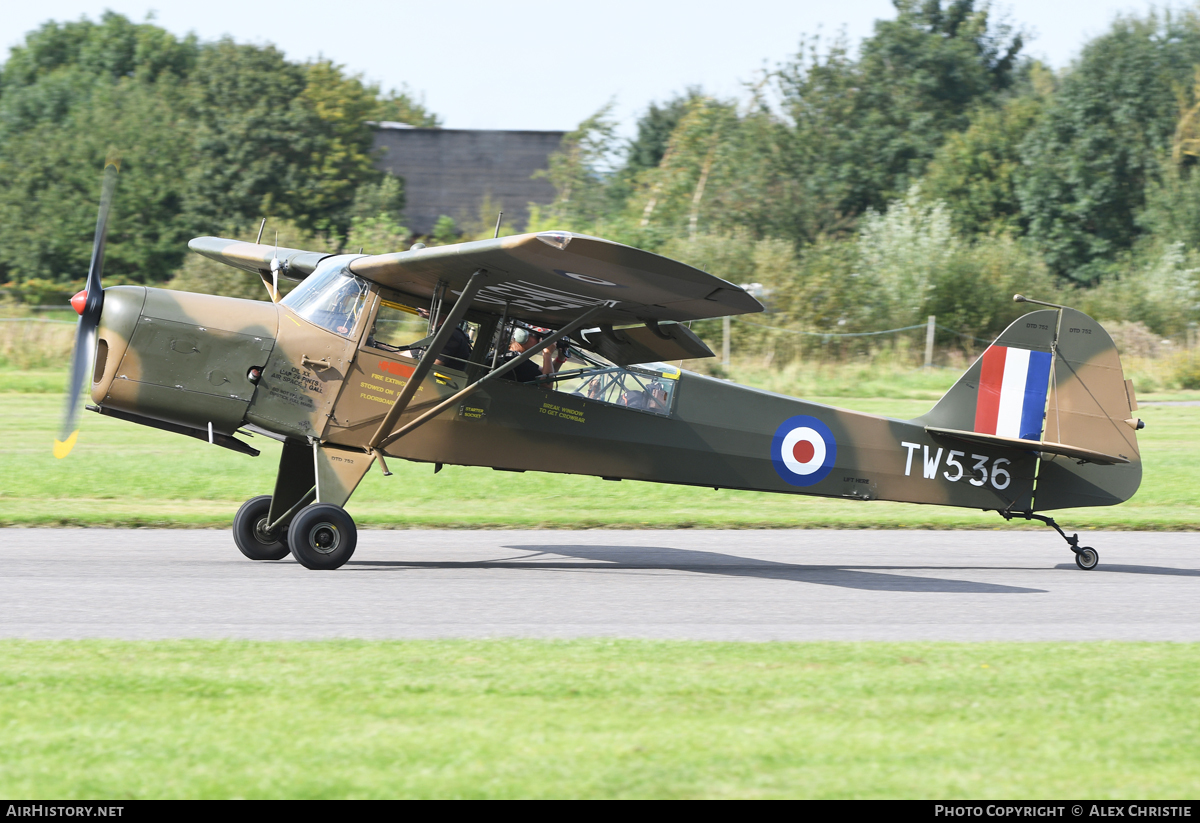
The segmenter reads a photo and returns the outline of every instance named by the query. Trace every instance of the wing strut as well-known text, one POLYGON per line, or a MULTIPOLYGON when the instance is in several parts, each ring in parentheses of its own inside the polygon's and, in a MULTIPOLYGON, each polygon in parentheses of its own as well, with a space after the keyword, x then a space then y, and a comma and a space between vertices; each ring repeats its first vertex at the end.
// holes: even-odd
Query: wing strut
MULTIPOLYGON (((475 392, 487 381, 500 377, 528 360, 542 349, 550 347, 585 324, 607 307, 604 303, 592 307, 586 312, 544 340, 539 346, 533 347, 499 367, 493 369, 476 381, 422 414, 391 434, 376 442, 374 437, 368 449, 378 456, 381 450, 394 441, 409 433, 475 392)), ((408 384, 413 386, 416 381, 416 371, 408 384)), ((382 424, 380 430, 385 429, 382 424)))
POLYGON ((369 442, 367 448, 371 452, 375 451, 403 413, 423 381, 426 377, 471 303, 476 294, 482 287, 487 276, 486 270, 480 269, 474 273, 447 317, 445 322, 436 332, 404 387, 369 442))

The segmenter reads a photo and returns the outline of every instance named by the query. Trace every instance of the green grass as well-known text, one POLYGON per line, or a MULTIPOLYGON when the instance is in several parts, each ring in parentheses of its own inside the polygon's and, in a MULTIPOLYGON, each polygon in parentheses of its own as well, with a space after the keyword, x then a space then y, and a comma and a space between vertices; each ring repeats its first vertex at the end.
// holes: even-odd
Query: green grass
MULTIPOLYGON (((68 460, 55 460, 49 451, 61 412, 62 371, 0 371, 0 500, 0 526, 24 525, 228 527, 242 501, 273 489, 280 444, 261 437, 252 442, 264 454, 252 459, 193 440, 84 412, 79 443, 68 460)), ((466 528, 1014 528, 996 516, 970 510, 881 502, 866 503, 751 492, 717 491, 630 481, 614 483, 592 478, 530 472, 518 475, 481 468, 449 466, 435 476, 431 465, 392 460, 392 479, 372 469, 347 506, 359 524, 368 528, 458 527, 466 528)), ((1186 530, 1200 528, 1200 407, 1145 406, 1140 413, 1148 425, 1140 434, 1145 472, 1142 488, 1130 502, 1117 507, 1062 512, 1061 520, 1095 529, 1186 530)), ((818 397, 808 399, 857 410, 907 418, 919 415, 933 404, 930 399, 818 397)), ((1191 399, 1182 393, 1162 397, 1191 399)))
POLYGON ((704 643, 700 642, 595 641, 214 642, 0 642, 0 795, 31 798, 356 797, 645 797, 1180 798, 1200 793, 1198 644, 704 643))
POLYGON ((67 380, 67 373, 65 369, 34 369, 30 370, 14 369, 0 369, 0 395, 6 393, 63 394, 67 380))
MULTIPOLYGON (((281 797, 647 797, 1180 798, 1200 792, 1200 752, 1197 748, 1200 644, 728 643, 494 640, 294 643, 236 642, 0 641, 0 794, 26 798, 281 797)), ((271 490, 279 444, 255 438, 264 455, 251 459, 179 437, 85 413, 80 443, 68 461, 55 461, 48 450, 60 415, 62 370, 0 372, 0 525, 227 526, 242 500, 271 490)), ((434 476, 431 466, 392 461, 393 479, 372 470, 348 508, 367 527, 982 527, 1013 528, 993 515, 951 509, 696 489, 535 473, 519 475, 453 466, 434 476)), ((1140 413, 1149 426, 1141 435, 1146 473, 1140 494, 1122 507, 1064 512, 1061 519, 1093 528, 1196 529, 1200 517, 1200 408, 1149 406, 1140 413)), ((920 415, 941 392, 935 373, 893 381, 888 398, 809 396, 818 402, 903 417, 920 415)), ((1200 393, 1142 397, 1194 400, 1200 393)), ((831 393, 852 392, 851 383, 837 383, 831 393)))

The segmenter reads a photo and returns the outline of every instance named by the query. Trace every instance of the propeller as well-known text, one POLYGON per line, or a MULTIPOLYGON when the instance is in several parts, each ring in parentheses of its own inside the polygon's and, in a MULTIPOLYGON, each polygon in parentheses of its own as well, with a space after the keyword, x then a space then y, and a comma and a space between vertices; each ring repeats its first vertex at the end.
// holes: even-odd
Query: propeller
POLYGON ((71 362, 60 435, 55 441, 53 450, 55 457, 60 459, 70 454, 80 432, 76 426, 84 382, 95 353, 97 331, 103 306, 103 292, 101 281, 108 222, 119 171, 119 160, 110 159, 106 162, 92 254, 85 290, 72 297, 71 304, 80 315, 71 362))

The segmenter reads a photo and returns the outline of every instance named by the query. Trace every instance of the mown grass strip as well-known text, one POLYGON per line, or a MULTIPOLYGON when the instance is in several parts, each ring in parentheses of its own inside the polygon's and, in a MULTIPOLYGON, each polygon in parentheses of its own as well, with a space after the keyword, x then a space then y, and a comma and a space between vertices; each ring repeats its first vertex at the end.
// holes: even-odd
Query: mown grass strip
POLYGON ((0 794, 29 798, 252 797, 700 797, 1179 798, 1200 792, 1198 644, 711 643, 635 641, 463 641, 380 642, 0 642, 0 794))

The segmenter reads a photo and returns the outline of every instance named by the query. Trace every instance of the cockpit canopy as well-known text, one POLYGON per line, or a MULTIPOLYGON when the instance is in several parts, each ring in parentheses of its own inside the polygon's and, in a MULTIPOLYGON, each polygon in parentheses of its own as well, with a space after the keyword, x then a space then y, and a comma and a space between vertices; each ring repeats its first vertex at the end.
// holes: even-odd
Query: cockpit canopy
POLYGON ((349 263, 357 256, 343 255, 324 259, 310 275, 281 302, 298 315, 313 324, 344 337, 351 336, 367 302, 371 284, 349 271, 349 263))

